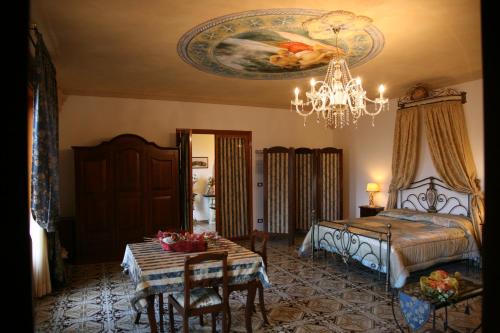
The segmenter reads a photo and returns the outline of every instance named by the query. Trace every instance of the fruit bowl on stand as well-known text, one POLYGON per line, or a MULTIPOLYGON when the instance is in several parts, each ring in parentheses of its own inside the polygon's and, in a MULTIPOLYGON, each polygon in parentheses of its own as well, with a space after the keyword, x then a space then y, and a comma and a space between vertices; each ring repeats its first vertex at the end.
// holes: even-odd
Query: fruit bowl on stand
POLYGON ((423 294, 439 302, 445 303, 446 302, 452 302, 458 295, 459 281, 460 277, 460 273, 456 272, 453 276, 448 274, 445 270, 437 270, 432 272, 429 276, 424 276, 420 277, 420 286, 423 294))

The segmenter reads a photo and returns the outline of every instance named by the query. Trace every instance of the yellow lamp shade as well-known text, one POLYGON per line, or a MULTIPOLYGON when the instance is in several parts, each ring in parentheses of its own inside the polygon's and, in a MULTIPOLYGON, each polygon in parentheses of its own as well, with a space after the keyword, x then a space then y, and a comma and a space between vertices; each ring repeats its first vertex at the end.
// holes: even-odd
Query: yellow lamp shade
POLYGON ((367 192, 376 192, 380 191, 379 185, 376 183, 368 183, 366 189, 367 192))

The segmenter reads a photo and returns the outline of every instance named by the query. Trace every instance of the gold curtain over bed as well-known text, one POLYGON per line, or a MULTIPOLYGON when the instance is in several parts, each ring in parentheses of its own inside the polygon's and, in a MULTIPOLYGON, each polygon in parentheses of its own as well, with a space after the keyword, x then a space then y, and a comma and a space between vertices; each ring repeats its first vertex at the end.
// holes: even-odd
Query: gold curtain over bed
POLYGON ((387 209, 396 208, 398 190, 409 185, 413 181, 417 167, 418 151, 418 107, 411 107, 409 108, 397 111, 394 135, 392 163, 392 178, 389 190, 389 195, 387 209))
POLYGON ((460 101, 447 101, 433 104, 423 105, 425 130, 428 141, 433 162, 436 169, 439 174, 447 184, 457 191, 472 193, 471 211, 475 232, 476 239, 481 245, 482 237, 482 230, 484 219, 484 201, 468 137, 463 107, 460 101))

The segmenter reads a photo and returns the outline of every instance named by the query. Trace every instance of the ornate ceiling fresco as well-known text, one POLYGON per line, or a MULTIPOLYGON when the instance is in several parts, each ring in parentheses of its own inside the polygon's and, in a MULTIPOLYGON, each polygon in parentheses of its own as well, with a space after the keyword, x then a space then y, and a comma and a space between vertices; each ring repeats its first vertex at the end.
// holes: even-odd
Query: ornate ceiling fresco
POLYGON ((384 47, 384 38, 381 32, 371 23, 371 19, 361 16, 356 17, 352 12, 336 11, 331 13, 339 24, 345 24, 347 28, 340 33, 337 47, 332 35, 312 33, 308 26, 308 20, 327 14, 327 11, 306 9, 265 9, 236 13, 216 18, 201 24, 184 34, 178 42, 177 50, 183 60, 202 71, 224 76, 247 79, 265 79, 270 80, 298 78, 325 74, 325 66, 336 53, 346 58, 351 68, 364 63, 378 55, 384 47), (363 21, 363 28, 357 29, 351 22, 363 21))

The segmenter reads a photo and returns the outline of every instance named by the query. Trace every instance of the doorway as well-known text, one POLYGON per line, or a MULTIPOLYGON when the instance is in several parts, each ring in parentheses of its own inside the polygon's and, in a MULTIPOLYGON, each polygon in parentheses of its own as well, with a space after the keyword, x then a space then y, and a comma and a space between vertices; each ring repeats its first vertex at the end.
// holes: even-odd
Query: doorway
POLYGON ((210 218, 215 218, 215 230, 223 237, 231 239, 247 239, 252 227, 252 159, 251 152, 252 132, 247 131, 214 130, 200 129, 176 129, 177 143, 180 149, 181 207, 183 218, 183 228, 192 232, 199 232, 205 226, 212 228, 214 224, 210 224, 210 218), (210 174, 210 165, 209 150, 195 152, 197 142, 203 142, 200 146, 210 146, 209 141, 213 138, 214 153, 212 174, 210 174), (206 171, 206 180, 200 181, 201 169, 206 171), (212 190, 208 184, 210 175, 212 176, 212 190), (206 214, 208 206, 208 218, 206 214), (199 214, 205 211, 205 215, 199 214))
POLYGON ((193 220, 193 233, 212 232, 216 231, 216 204, 215 181, 215 134, 192 134, 191 140, 192 154, 192 161, 191 170, 192 176, 193 220))

